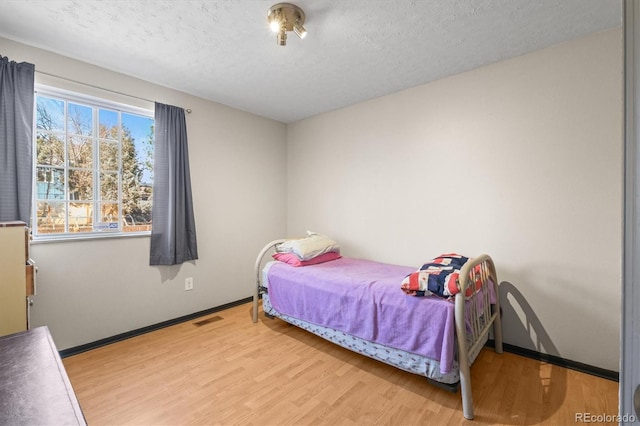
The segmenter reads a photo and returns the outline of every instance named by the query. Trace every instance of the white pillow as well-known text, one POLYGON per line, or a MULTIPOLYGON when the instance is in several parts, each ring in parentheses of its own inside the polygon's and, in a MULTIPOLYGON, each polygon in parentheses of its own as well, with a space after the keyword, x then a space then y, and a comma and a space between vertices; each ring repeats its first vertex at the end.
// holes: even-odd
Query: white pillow
POLYGON ((276 252, 287 253, 294 253, 300 260, 305 261, 312 259, 320 255, 330 252, 335 252, 339 253, 340 249, 338 243, 331 239, 323 235, 307 231, 309 237, 288 240, 280 244, 276 248, 276 252))

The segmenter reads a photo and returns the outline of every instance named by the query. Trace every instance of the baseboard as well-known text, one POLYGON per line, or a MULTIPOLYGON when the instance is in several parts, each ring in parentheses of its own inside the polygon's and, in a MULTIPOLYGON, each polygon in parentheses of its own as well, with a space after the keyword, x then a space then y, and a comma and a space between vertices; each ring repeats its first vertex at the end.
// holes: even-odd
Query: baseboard
POLYGON ((117 342, 174 325, 185 322, 207 315, 247 303, 252 301, 253 297, 243 299, 180 317, 120 334, 93 342, 70 348, 59 351, 60 357, 63 358, 81 353, 117 342))
MULTIPOLYGON (((537 351, 503 343, 503 351, 546 362, 550 364, 559 366, 599 377, 614 381, 619 382, 619 372, 608 370, 575 361, 569 360, 556 356, 543 353, 537 351)), ((495 348, 495 344, 494 340, 489 340, 486 345, 492 348, 495 348)))

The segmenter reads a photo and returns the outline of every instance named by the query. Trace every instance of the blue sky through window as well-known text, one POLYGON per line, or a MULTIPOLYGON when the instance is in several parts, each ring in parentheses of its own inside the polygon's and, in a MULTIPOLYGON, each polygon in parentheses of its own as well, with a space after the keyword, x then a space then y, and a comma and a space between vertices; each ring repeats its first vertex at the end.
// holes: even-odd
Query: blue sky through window
MULTIPOLYGON (((146 160, 153 161, 153 158, 147 158, 147 150, 145 144, 151 132, 151 128, 154 123, 152 118, 126 113, 122 113, 122 117, 123 127, 128 128, 134 140, 135 147, 138 154, 138 161, 145 165, 146 160)), ((145 168, 143 173, 142 180, 143 183, 151 183, 152 178, 149 170, 145 168)))

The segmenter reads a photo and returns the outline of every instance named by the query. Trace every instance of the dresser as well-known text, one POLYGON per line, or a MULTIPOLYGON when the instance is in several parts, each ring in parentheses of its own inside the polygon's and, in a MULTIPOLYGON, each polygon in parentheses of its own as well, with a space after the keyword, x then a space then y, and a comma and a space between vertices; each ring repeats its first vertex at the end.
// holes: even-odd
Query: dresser
POLYGON ((35 268, 29 256, 29 230, 24 222, 15 221, 11 222, 0 222, 0 336, 29 329, 29 315, 30 301, 29 296, 35 295, 35 268))

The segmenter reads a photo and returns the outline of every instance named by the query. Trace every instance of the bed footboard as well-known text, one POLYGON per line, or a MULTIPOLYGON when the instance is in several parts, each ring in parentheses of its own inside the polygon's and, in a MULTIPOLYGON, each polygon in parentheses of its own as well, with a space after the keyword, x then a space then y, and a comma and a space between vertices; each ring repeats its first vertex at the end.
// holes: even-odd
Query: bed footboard
POLYGON ((252 319, 255 324, 258 320, 258 309, 260 293, 261 281, 261 272, 263 260, 264 256, 271 250, 275 248, 276 245, 286 241, 285 239, 278 239, 270 242, 261 250, 256 260, 255 267, 256 279, 253 297, 252 319))
POLYGON ((502 353, 502 334, 500 316, 500 305, 497 275, 494 264, 490 256, 484 254, 469 260, 463 267, 460 274, 460 291, 455 298, 455 318, 458 348, 458 357, 460 372, 460 380, 464 417, 468 419, 474 419, 470 374, 469 353, 479 349, 478 346, 484 345, 484 339, 492 328, 493 330, 496 353, 502 353), (474 297, 483 297, 482 303, 472 303, 471 307, 470 330, 468 330, 465 320, 465 308, 467 288, 474 288, 479 280, 483 291, 475 293, 474 297), (491 303, 490 297, 491 293, 495 293, 495 303, 491 303), (493 292, 490 291, 489 286, 493 286, 493 292))

